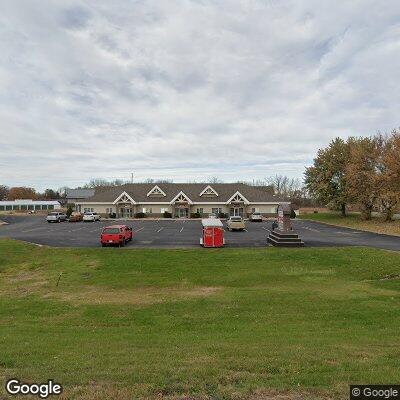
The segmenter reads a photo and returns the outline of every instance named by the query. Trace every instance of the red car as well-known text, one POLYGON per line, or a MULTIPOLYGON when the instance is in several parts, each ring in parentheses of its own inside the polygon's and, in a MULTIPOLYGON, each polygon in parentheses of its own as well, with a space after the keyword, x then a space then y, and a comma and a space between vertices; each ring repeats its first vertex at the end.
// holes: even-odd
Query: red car
POLYGON ((114 225, 108 226, 103 228, 101 235, 101 244, 104 248, 104 246, 116 244, 120 247, 124 246, 127 242, 132 240, 133 233, 131 228, 125 225, 114 225))

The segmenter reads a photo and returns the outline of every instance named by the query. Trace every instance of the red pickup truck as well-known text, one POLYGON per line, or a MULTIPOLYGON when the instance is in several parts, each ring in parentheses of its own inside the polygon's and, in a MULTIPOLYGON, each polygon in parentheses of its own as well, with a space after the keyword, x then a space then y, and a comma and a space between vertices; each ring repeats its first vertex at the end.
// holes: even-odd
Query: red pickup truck
POLYGON ((101 245, 104 247, 108 245, 117 245, 120 247, 124 246, 127 242, 132 240, 133 233, 131 228, 125 225, 114 225, 108 226, 103 228, 101 235, 101 245))

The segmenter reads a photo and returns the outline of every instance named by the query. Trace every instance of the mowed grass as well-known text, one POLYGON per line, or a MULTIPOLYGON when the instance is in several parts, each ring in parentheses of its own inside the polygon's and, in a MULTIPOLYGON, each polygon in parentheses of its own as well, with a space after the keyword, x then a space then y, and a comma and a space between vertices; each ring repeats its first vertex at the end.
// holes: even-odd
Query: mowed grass
POLYGON ((374 217, 370 220, 367 221, 362 219, 360 213, 350 213, 344 218, 340 213, 334 212, 328 212, 326 213, 317 213, 301 214, 298 218, 322 222, 334 225, 347 227, 367 231, 384 234, 400 236, 400 220, 387 221, 383 221, 382 217, 374 217))
MULTIPOLYGON (((51 378, 64 385, 63 399, 197 398, 202 399, 347 399, 349 383, 397 383, 400 372, 399 358, 400 298, 400 253, 364 248, 240 249, 142 250, 116 249, 68 249, 39 247, 10 240, 0 240, 0 374, 3 381, 11 377, 32 381, 44 381, 51 378)), ((5 394, 1 383, 0 396, 5 394)))

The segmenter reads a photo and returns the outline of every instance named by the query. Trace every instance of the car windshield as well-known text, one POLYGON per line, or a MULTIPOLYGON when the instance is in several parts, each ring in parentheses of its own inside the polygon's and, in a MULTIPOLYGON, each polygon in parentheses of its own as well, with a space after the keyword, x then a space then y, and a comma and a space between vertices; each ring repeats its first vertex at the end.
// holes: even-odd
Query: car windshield
POLYGON ((259 212, 255 212, 255 213, 252 214, 255 215, 257 216, 261 214, 259 212))
POLYGON ((86 212, 85 215, 92 215, 94 214, 90 212, 86 212))
POLYGON ((242 220, 242 218, 240 217, 231 217, 231 221, 236 222, 241 222, 242 220))
POLYGON ((118 234, 120 232, 119 228, 104 228, 103 233, 108 234, 118 234))
POLYGON ((52 212, 47 215, 54 216, 59 214, 56 212, 52 212))

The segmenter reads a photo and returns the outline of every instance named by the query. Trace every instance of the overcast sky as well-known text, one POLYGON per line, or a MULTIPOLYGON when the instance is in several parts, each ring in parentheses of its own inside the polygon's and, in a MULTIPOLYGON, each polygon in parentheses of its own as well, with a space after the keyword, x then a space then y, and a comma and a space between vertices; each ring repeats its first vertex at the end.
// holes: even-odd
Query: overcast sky
POLYGON ((33 186, 37 188, 68 186, 75 187, 93 178, 129 179, 133 171, 135 182, 147 178, 171 178, 178 183, 190 180, 204 181, 213 176, 229 181, 261 178, 277 173, 300 177, 319 147, 325 146, 334 136, 365 135, 389 131, 400 125, 400 2, 396 0, 302 0, 264 0, 232 1, 218 0, 91 1, 1 0, 0 25, 0 184, 33 186))

